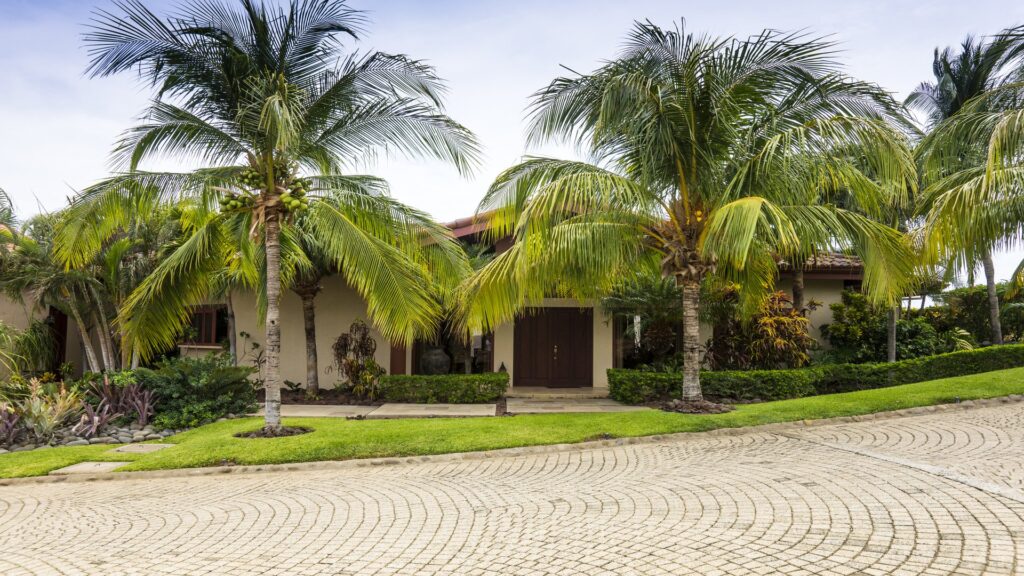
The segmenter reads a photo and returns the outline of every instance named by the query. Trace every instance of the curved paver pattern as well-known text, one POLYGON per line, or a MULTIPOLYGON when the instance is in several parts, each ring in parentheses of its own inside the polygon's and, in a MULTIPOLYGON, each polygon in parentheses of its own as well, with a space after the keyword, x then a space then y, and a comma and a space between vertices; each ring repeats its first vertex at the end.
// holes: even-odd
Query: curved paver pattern
POLYGON ((317 471, 0 487, 0 574, 288 574, 672 575, 1011 574, 1024 572, 1024 407, 1011 405, 890 420, 830 425, 783 433, 754 432, 732 436, 704 436, 662 442, 536 455, 317 471))

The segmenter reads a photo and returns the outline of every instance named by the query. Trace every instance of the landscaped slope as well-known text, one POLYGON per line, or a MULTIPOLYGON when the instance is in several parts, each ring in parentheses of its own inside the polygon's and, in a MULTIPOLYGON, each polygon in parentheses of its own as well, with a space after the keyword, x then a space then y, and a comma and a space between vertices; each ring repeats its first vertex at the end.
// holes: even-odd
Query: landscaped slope
POLYGON ((974 399, 1024 394, 1024 367, 872 390, 738 406, 735 411, 716 415, 687 415, 654 411, 602 414, 526 415, 504 418, 356 421, 337 419, 287 419, 286 424, 314 428, 311 434, 275 439, 235 439, 234 433, 260 428, 261 420, 254 418, 218 422, 167 439, 176 447, 145 455, 112 453, 109 445, 68 447, 0 455, 0 477, 38 476, 60 467, 87 460, 134 461, 123 470, 151 470, 235 464, 263 464, 448 453, 575 442, 602 437, 631 437, 863 414, 974 399))

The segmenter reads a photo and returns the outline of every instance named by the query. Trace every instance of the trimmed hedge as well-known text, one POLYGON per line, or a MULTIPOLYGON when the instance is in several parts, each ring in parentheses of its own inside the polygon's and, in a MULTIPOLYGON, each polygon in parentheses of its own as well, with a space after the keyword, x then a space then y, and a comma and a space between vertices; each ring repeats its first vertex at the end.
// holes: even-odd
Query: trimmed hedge
POLYGON ((385 375, 380 378, 378 399, 389 402, 440 403, 452 403, 459 404, 495 402, 504 395, 508 387, 509 377, 506 372, 495 373, 428 375, 385 375))
MULTIPOLYGON (((703 394, 711 398, 739 401, 767 401, 878 388, 1024 366, 1024 344, 996 346, 905 360, 892 363, 838 364, 785 370, 721 371, 705 371, 700 374, 703 394)), ((635 370, 609 369, 608 373, 610 398, 632 405, 681 396, 682 373, 649 372, 635 370)))

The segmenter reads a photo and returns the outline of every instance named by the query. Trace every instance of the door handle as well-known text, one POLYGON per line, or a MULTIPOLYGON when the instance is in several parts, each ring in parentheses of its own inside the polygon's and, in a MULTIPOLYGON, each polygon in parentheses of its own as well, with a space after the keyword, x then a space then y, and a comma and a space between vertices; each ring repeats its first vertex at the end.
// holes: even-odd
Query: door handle
POLYGON ((558 346, 556 345, 554 345, 554 360, 557 360, 558 358, 558 346))

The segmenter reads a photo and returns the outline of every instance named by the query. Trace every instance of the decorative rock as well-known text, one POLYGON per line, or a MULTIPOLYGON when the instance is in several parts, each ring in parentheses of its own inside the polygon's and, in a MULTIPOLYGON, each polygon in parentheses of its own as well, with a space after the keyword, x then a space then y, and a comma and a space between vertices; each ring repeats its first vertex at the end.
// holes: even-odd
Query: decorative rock
POLYGON ((174 434, 173 431, 169 430, 163 430, 158 434, 162 437, 168 437, 174 434))
POLYGON ((129 429, 133 431, 137 431, 142 429, 142 426, 136 422, 130 425, 129 429))
POLYGON ((154 434, 150 433, 152 434, 147 434, 144 438, 144 440, 159 440, 165 437, 159 434, 154 434))
POLYGON ((95 437, 90 439, 89 440, 89 444, 104 444, 109 443, 113 440, 108 437, 95 437))
POLYGON ((87 445, 90 443, 88 440, 82 439, 77 439, 66 443, 65 445, 68 446, 76 446, 87 445))
POLYGON ((17 447, 10 451, 14 452, 19 452, 32 450, 36 448, 34 445, 26 445, 17 447))
POLYGON ((8 453, 9 451, 5 449, 1 448, 0 449, 0 454, 8 453))

